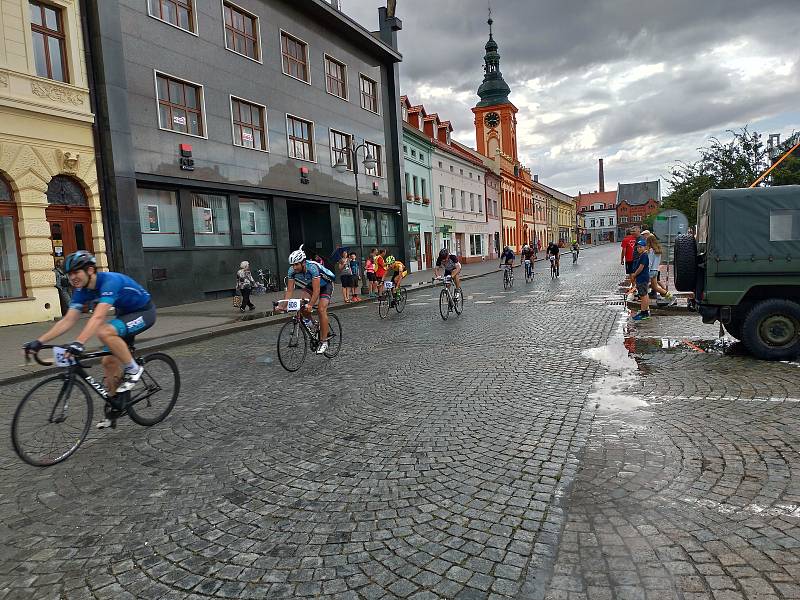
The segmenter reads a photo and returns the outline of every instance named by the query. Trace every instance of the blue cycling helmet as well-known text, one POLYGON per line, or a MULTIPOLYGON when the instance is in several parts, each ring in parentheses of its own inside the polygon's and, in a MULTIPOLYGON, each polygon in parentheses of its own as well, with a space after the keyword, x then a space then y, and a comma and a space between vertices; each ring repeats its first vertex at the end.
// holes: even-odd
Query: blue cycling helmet
POLYGON ((67 256, 63 266, 65 272, 68 273, 86 268, 90 266, 96 267, 96 259, 94 255, 85 250, 80 250, 67 256))

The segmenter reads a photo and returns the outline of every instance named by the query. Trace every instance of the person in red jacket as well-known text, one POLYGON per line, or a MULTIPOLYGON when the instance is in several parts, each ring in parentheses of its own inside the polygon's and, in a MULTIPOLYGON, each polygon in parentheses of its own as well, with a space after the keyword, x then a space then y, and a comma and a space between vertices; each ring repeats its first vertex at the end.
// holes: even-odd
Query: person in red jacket
POLYGON ((381 282, 387 271, 385 261, 386 249, 384 248, 379 250, 375 258, 375 275, 378 282, 381 282))
POLYGON ((634 270, 633 266, 635 259, 635 248, 639 232, 639 227, 637 227, 627 229, 626 234, 621 243, 621 265, 624 265, 626 274, 629 282, 630 292, 635 291, 635 281, 632 275, 634 270))

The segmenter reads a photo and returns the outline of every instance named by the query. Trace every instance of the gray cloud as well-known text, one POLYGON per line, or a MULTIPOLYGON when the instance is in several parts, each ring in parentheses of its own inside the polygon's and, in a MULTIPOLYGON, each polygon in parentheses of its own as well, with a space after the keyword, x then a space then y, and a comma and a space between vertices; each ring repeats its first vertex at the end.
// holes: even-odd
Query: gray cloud
MULTIPOLYGON (((635 180, 663 173, 672 161, 693 158, 696 146, 726 128, 769 118, 774 123, 791 112, 800 78, 800 53, 790 41, 796 38, 798 0, 769 0, 756 3, 751 0, 565 0, 558 1, 494 0, 495 36, 500 45, 502 71, 512 89, 511 100, 520 107, 520 154, 543 179, 564 186, 565 192, 592 188, 598 156, 611 157, 632 147, 637 150, 618 170, 635 180), (775 58, 795 65, 791 71, 772 72, 775 58), (663 69, 643 70, 644 66, 656 64, 663 69)), ((481 81, 483 48, 487 35, 485 0, 399 0, 398 15, 405 23, 400 38, 404 61, 400 70, 404 93, 454 123, 456 135, 466 143, 474 144, 471 108, 477 100, 475 92, 481 81), (427 98, 421 90, 434 89, 427 98)), ((370 29, 377 29, 377 0, 343 0, 345 11, 370 29)), ((612 173, 615 166, 607 160, 607 172, 612 173)))

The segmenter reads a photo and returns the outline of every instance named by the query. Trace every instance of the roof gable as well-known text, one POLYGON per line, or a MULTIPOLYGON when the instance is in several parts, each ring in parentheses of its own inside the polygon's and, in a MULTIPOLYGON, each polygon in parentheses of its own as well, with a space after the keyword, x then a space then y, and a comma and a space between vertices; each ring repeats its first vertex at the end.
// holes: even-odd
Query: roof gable
POLYGON ((617 191, 617 205, 624 202, 632 206, 639 206, 647 204, 651 199, 661 204, 661 199, 660 180, 628 184, 619 184, 617 191))

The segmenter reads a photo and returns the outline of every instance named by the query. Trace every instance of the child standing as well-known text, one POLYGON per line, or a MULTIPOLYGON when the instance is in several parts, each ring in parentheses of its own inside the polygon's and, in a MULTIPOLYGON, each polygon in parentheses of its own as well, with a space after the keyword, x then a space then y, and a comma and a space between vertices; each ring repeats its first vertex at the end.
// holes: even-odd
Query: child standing
POLYGON ((634 321, 642 321, 650 318, 650 312, 649 308, 650 300, 648 293, 648 286, 650 279, 650 275, 649 260, 646 241, 642 239, 636 242, 635 250, 637 257, 635 261, 632 276, 635 282, 636 291, 640 298, 641 305, 641 309, 633 318, 634 321))
POLYGON ((356 302, 361 300, 358 294, 360 283, 360 277, 361 267, 360 263, 357 259, 357 256, 355 252, 350 252, 349 258, 351 273, 351 280, 352 284, 351 293, 351 300, 356 302))
POLYGON ((377 295, 375 289, 376 284, 375 267, 375 263, 374 259, 377 251, 374 247, 371 251, 369 256, 366 261, 365 268, 367 276, 369 288, 369 297, 374 299, 377 295))

